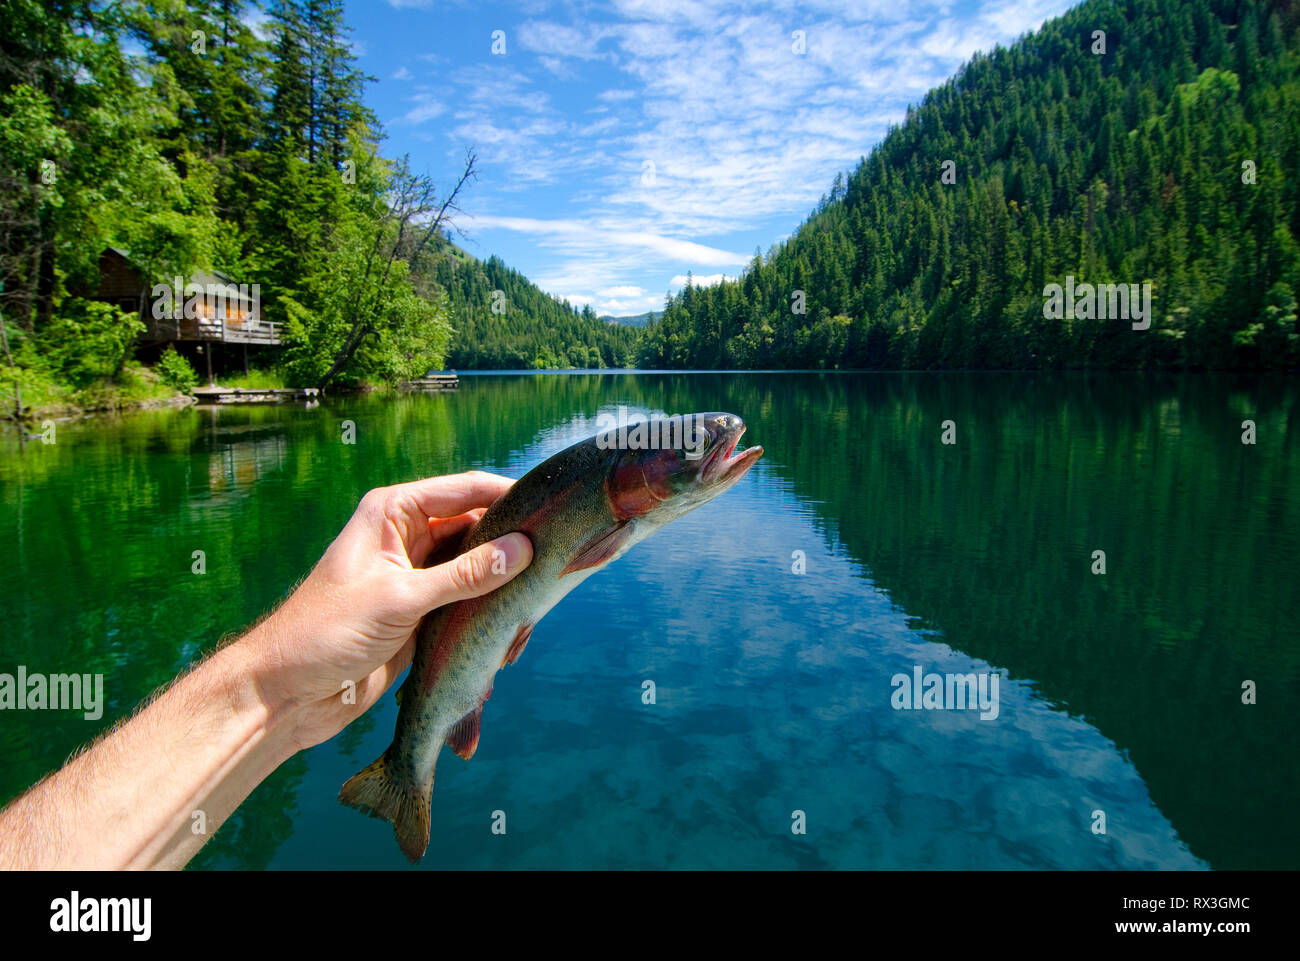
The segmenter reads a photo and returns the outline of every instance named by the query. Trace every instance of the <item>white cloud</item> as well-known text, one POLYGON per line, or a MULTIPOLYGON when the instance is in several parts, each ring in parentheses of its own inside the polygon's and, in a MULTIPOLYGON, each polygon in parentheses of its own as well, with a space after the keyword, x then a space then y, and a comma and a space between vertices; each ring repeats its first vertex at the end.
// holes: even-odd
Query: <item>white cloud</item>
MULTIPOLYGON (((680 288, 689 269, 697 286, 717 283, 749 262, 726 239, 796 224, 828 189, 835 173, 850 169, 924 93, 950 76, 972 54, 1012 40, 1069 7, 1071 0, 987 0, 971 8, 943 0, 773 0, 761 5, 720 0, 615 0, 607 7, 531 4, 524 21, 509 30, 514 55, 444 73, 451 94, 424 93, 403 120, 431 127, 450 144, 474 143, 484 164, 477 209, 493 211, 465 221, 469 227, 513 232, 532 238, 544 266, 528 273, 539 285, 607 313, 659 309, 663 296, 645 288, 680 288), (803 30, 807 51, 801 56, 792 49, 792 30, 803 30), (643 178, 647 161, 655 165, 652 183, 643 178), (584 95, 575 84, 586 80, 595 90, 584 95), (453 103, 449 119, 440 104, 453 103)), ((413 0, 388 0, 395 6, 414 5, 413 0)))
POLYGON ((391 75, 390 79, 401 81, 411 80, 413 76, 406 66, 402 66, 391 75))
POLYGON ((580 76, 579 72, 561 58, 549 56, 539 56, 538 61, 549 73, 562 80, 577 80, 580 76))
MULTIPOLYGON (((502 191, 521 192, 540 184, 557 184, 581 170, 597 167, 608 162, 601 147, 588 142, 610 128, 602 122, 586 123, 585 128, 554 105, 544 74, 538 82, 515 64, 494 58, 457 69, 439 71, 441 86, 435 90, 419 87, 417 106, 396 120, 415 127, 429 122, 429 130, 409 134, 415 137, 435 136, 449 142, 457 156, 466 144, 474 146, 480 160, 480 174, 502 191)), ((561 63, 561 72, 570 69, 561 63)))
POLYGON ((407 99, 417 104, 399 119, 403 123, 417 125, 441 116, 446 112, 447 106, 445 97, 432 93, 421 93, 407 99))
POLYGON ((516 34, 521 47, 532 52, 557 57, 571 57, 583 60, 611 59, 611 54, 597 50, 600 42, 609 35, 608 29, 588 24, 582 28, 546 21, 529 20, 523 23, 518 29, 516 34))
POLYGON ((981 8, 980 17, 1004 42, 1037 27, 1046 20, 1063 13, 1063 6, 1055 0, 992 0, 981 8))
POLYGON ((593 137, 618 129, 619 125, 619 119, 611 116, 607 116, 583 126, 577 129, 578 136, 586 138, 593 137))
MULTIPOLYGON (((706 275, 694 276, 691 279, 694 286, 699 287, 714 286, 720 283, 725 279, 734 279, 734 275, 725 275, 720 273, 706 275)), ((685 274, 678 274, 672 278, 671 283, 673 287, 685 286, 688 278, 685 274)))
POLYGON ((715 266, 732 266, 746 263, 749 258, 744 255, 657 233, 620 226, 602 226, 596 223, 569 219, 548 220, 479 214, 469 218, 471 227, 490 227, 536 235, 544 238, 539 242, 567 249, 608 250, 611 244, 619 248, 633 248, 654 253, 665 259, 715 266))
POLYGON ((955 13, 949 0, 919 0, 915 3, 777 0, 765 9, 713 0, 617 0, 614 19, 529 20, 519 29, 521 45, 552 60, 566 57, 575 62, 609 58, 632 84, 608 87, 595 95, 598 103, 627 105, 634 113, 608 116, 579 135, 605 134, 611 162, 592 186, 592 210, 627 217, 639 216, 672 232, 717 234, 751 228, 769 217, 804 215, 828 187, 835 173, 851 167, 900 117, 904 106, 947 77, 974 51, 1011 38, 1067 5, 1067 0, 1030 0, 1018 14, 1011 0, 993 0, 972 14, 955 13), (804 30, 806 53, 800 57, 792 48, 792 30, 804 30), (641 182, 645 162, 655 163, 654 184, 641 182))
POLYGON ((272 40, 271 19, 268 13, 260 7, 251 6, 246 8, 241 20, 259 39, 266 41, 272 40))
POLYGON ((610 299, 597 302, 593 307, 599 315, 626 316, 644 313, 650 310, 656 310, 662 307, 662 298, 647 296, 630 300, 618 299, 610 299))

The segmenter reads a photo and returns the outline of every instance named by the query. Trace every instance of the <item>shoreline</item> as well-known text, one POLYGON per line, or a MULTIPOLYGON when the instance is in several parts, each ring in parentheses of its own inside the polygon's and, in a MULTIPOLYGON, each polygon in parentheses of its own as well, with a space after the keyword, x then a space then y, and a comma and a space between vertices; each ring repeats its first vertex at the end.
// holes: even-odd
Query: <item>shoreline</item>
POLYGON ((197 405, 197 400, 191 395, 178 393, 170 397, 150 399, 119 404, 103 404, 84 407, 68 403, 43 405, 38 407, 26 407, 21 415, 15 415, 12 411, 6 412, 0 420, 6 429, 27 428, 48 420, 57 423, 68 423, 97 418, 104 418, 165 409, 181 409, 197 405))
MULTIPOLYGON (((510 377, 548 375, 636 375, 653 376, 719 374, 743 375, 802 374, 838 375, 869 374, 943 375, 949 374, 1089 376, 1093 375, 1184 376, 1288 378, 1298 373, 1286 370, 1264 371, 1252 369, 1187 370, 1169 369, 1104 369, 1072 368, 1048 371, 1037 369, 939 370, 825 369, 720 369, 557 368, 553 369, 503 369, 457 370, 460 377, 510 377)), ((29 429, 48 420, 59 424, 118 417, 169 409, 178 410, 205 405, 193 394, 176 392, 171 395, 121 403, 108 402, 84 407, 66 402, 25 408, 21 417, 8 410, 0 415, 0 429, 29 429)), ((351 396, 390 392, 396 389, 380 385, 363 384, 332 388, 329 397, 351 396)), ((256 406, 279 406, 274 403, 256 406)))

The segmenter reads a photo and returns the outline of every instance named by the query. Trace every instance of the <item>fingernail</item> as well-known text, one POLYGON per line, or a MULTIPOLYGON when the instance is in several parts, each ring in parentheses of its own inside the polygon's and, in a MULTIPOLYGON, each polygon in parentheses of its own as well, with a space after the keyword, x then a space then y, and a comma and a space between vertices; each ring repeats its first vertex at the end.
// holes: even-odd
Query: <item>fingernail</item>
POLYGON ((515 532, 493 540, 494 547, 502 552, 505 556, 506 567, 508 571, 513 571, 525 565, 531 560, 532 552, 531 542, 525 534, 515 532))

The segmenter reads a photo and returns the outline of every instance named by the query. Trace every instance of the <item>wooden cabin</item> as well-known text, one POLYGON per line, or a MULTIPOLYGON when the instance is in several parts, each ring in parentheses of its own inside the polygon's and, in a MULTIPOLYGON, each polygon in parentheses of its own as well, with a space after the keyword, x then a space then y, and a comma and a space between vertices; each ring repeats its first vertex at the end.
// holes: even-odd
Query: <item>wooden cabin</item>
POLYGON ((147 326, 140 339, 143 344, 191 341, 213 341, 238 344, 280 345, 281 324, 263 320, 258 285, 240 284, 221 272, 198 271, 185 278, 175 277, 156 284, 150 284, 124 250, 109 247, 99 259, 100 285, 94 299, 112 303, 122 309, 134 311, 147 326))

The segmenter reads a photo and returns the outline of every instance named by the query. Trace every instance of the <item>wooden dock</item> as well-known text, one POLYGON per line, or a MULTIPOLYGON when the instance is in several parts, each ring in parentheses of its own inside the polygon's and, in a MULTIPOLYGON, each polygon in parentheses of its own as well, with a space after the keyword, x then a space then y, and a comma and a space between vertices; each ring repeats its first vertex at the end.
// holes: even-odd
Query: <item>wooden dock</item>
POLYGON ((196 387, 192 392, 199 404, 267 404, 305 401, 309 403, 319 400, 319 390, 315 388, 231 388, 216 386, 196 387))
POLYGON ((459 379, 457 373, 438 373, 419 378, 400 385, 399 390, 422 391, 453 391, 458 389, 459 379))

